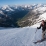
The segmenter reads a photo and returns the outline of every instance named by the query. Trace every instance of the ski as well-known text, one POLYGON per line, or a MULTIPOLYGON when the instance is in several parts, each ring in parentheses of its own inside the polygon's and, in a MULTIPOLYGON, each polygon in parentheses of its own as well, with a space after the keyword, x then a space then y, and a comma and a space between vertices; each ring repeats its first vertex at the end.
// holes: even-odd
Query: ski
POLYGON ((44 41, 46 41, 46 37, 45 39, 42 39, 32 43, 36 44, 44 41))

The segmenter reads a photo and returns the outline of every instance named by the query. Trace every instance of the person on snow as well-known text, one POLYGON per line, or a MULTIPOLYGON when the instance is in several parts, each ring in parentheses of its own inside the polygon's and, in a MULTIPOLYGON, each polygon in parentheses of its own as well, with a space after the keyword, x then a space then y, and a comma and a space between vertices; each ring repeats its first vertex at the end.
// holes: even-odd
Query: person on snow
POLYGON ((41 26, 36 28, 39 29, 42 27, 42 39, 46 38, 44 37, 46 32, 46 23, 43 19, 42 22, 40 25, 41 26))

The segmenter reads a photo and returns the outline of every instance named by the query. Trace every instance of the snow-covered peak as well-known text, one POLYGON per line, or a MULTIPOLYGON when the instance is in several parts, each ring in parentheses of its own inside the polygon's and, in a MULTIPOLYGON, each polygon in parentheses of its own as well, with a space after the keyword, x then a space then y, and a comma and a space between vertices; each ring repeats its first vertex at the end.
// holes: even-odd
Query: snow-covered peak
POLYGON ((5 5, 2 7, 2 10, 10 11, 8 10, 15 11, 9 7, 11 6, 5 5))
POLYGON ((0 10, 0 14, 4 14, 3 11, 0 10))
POLYGON ((45 5, 42 4, 38 4, 37 7, 41 7, 45 5))
POLYGON ((9 9, 9 6, 7 5, 5 5, 1 8, 4 10, 8 7, 9 9))
POLYGON ((35 7, 33 11, 37 13, 38 11, 38 13, 42 13, 46 12, 46 6, 40 7, 42 6, 38 7, 40 6, 36 7, 35 7))

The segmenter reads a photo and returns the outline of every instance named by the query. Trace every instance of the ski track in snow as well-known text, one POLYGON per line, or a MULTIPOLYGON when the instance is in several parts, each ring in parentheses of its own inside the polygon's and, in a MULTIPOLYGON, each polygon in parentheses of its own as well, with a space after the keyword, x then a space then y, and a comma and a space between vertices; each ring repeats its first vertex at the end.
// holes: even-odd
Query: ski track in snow
POLYGON ((38 24, 35 25, 30 27, 18 28, 6 29, 4 29, 0 30, 0 46, 46 46, 46 41, 40 43, 34 44, 33 42, 38 40, 42 38, 41 36, 42 32, 40 28, 36 33, 35 35, 35 33, 37 25, 38 24))

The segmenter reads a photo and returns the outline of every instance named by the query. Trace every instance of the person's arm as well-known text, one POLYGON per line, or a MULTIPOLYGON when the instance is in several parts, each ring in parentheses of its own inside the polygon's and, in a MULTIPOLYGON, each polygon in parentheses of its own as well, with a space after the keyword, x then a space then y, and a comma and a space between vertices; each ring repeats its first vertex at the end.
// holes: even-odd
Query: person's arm
POLYGON ((41 24, 39 28, 38 26, 37 29, 40 29, 41 28, 41 24))

